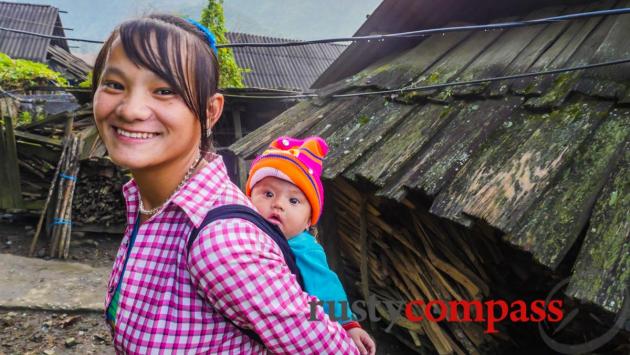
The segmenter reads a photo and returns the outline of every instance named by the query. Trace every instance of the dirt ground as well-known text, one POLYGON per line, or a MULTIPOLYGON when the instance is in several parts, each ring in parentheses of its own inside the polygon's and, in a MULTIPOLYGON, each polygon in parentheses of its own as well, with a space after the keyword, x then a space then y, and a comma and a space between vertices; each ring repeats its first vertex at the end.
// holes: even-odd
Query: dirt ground
MULTIPOLYGON (((72 314, 26 310, 0 310, 0 355, 21 354, 114 354, 110 332, 101 314, 91 313, 72 314)), ((96 267, 112 267, 121 236, 86 234, 82 234, 72 236, 69 261, 84 263, 96 267)), ((0 225, 0 252, 23 256, 28 256, 36 220, 4 221, 0 225)), ((37 257, 49 259, 45 254, 48 240, 41 240, 35 249, 37 257)))
MULTIPOLYGON (((74 314, 27 310, 8 310, 0 309, 0 355, 21 354, 114 354, 110 332, 101 314, 87 313, 74 314)), ((70 261, 83 263, 96 267, 111 267, 122 236, 89 234, 73 235, 70 250, 70 261)), ((9 253, 14 255, 27 256, 37 220, 5 221, 0 221, 0 253, 9 253)), ((406 354, 410 351, 402 344, 383 333, 377 330, 374 336, 377 343, 378 354, 389 355, 406 354)), ((41 240, 36 247, 36 256, 46 260, 47 240, 41 240)))
POLYGON ((0 310, 0 354, 104 354, 114 354, 110 333, 100 314, 72 314, 35 311, 12 311, 0 310))

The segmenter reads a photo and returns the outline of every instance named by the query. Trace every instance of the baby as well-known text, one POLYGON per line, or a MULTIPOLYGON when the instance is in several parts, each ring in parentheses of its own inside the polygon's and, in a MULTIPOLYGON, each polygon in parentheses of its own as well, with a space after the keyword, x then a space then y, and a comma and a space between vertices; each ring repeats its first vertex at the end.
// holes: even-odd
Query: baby
POLYGON ((269 222, 279 227, 286 238, 295 257, 297 266, 304 280, 305 291, 324 302, 324 309, 328 314, 328 302, 335 301, 334 314, 355 343, 362 354, 375 354, 375 343, 356 321, 350 319, 342 320, 341 302, 347 302, 347 297, 338 276, 328 266, 324 249, 308 231, 310 227, 315 225, 322 213, 324 192, 320 178, 322 171, 322 162, 328 151, 325 141, 318 137, 312 137, 302 140, 289 137, 280 137, 274 141, 266 151, 253 162, 246 185, 246 193, 260 214, 269 222))

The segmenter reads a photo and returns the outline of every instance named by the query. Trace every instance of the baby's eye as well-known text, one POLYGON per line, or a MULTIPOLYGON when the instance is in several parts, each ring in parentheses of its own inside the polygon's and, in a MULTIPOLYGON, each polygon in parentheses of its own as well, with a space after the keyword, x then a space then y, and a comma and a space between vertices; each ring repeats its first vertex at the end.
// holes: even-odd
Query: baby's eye
POLYGON ((156 90, 155 91, 156 94, 166 96, 171 95, 175 95, 175 91, 169 88, 161 88, 156 90))
POLYGON ((297 198, 290 198, 289 201, 292 205, 295 205, 300 203, 300 200, 297 198))
POLYGON ((265 197, 270 198, 272 198, 274 196, 272 192, 268 191, 267 191, 264 193, 265 197))
POLYGON ((104 87, 115 90, 123 90, 124 88, 120 83, 113 81, 104 81, 102 84, 104 87))

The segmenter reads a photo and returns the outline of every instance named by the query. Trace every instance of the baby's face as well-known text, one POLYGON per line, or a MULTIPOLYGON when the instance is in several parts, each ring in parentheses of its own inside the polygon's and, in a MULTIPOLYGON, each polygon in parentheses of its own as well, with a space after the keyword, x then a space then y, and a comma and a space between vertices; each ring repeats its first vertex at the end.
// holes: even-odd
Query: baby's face
POLYGON ((298 187, 291 183, 284 180, 273 177, 266 177, 255 184, 251 191, 251 201, 262 216, 268 221, 278 226, 288 240, 310 227, 311 207, 305 195, 298 187))

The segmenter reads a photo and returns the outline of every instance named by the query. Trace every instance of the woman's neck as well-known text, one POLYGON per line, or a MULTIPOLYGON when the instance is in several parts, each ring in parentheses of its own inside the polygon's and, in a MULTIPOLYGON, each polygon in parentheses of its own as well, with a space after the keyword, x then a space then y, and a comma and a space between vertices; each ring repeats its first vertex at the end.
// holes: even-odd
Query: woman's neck
MULTIPOLYGON (((193 151, 184 159, 179 159, 159 166, 142 169, 134 170, 132 172, 133 177, 138 187, 143 204, 145 209, 149 210, 164 204, 177 188, 187 174, 192 165, 196 163, 198 158, 197 152, 193 151)), ((143 215, 149 217, 151 215, 143 215)))

